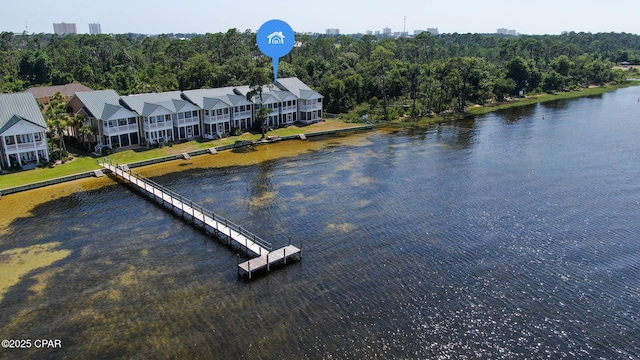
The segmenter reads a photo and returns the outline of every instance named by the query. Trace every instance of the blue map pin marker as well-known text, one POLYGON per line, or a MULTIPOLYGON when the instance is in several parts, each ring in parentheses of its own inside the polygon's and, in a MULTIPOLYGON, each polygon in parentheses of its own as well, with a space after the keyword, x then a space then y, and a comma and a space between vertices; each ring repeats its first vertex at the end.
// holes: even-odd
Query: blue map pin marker
POLYGON ((291 27, 285 22, 281 20, 274 19, 266 22, 261 26, 256 35, 257 39, 257 43, 259 48, 263 54, 272 58, 274 73, 274 83, 276 82, 277 78, 279 58, 288 54, 292 49, 294 45, 295 39, 294 33, 291 27))

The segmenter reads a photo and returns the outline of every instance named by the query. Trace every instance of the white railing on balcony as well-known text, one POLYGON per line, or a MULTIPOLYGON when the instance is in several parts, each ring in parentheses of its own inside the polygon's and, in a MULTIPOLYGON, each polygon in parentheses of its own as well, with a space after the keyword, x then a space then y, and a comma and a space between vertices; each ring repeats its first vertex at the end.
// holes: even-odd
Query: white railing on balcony
POLYGON ((237 111, 239 112, 234 112, 234 119, 247 118, 251 118, 253 114, 252 111, 237 111))
POLYGON ((164 122, 148 123, 144 123, 143 129, 144 131, 155 130, 161 130, 172 129, 173 125, 173 121, 162 121, 164 122))
POLYGON ((300 105, 300 110, 303 111, 307 111, 322 110, 322 103, 313 103, 315 104, 307 105, 300 105))
POLYGON ((230 116, 231 115, 227 114, 226 115, 206 116, 205 117, 204 122, 208 124, 212 124, 224 122, 229 122, 230 120, 230 116))
POLYGON ((46 147, 46 143, 43 139, 39 141, 25 143, 9 144, 5 144, 5 147, 7 151, 25 150, 31 150, 35 149, 44 148, 46 147))
POLYGON ((199 118, 197 117, 191 117, 189 118, 179 119, 175 119, 173 120, 173 124, 176 126, 181 126, 197 124, 199 123, 199 118))
POLYGON ((115 126, 109 126, 105 124, 103 127, 105 135, 115 135, 123 133, 127 133, 136 132, 138 131, 138 125, 136 124, 131 124, 115 126))

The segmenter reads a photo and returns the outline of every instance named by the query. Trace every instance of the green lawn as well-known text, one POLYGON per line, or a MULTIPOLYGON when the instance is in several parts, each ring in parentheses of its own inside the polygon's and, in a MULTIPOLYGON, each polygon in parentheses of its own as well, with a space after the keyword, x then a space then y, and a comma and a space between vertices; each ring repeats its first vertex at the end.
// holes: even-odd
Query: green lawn
MULTIPOLYGON (((152 149, 141 148, 137 149, 120 151, 108 156, 114 163, 126 164, 183 153, 232 144, 238 141, 258 141, 262 134, 245 133, 241 135, 217 140, 195 140, 180 144, 152 149)), ((50 168, 38 168, 31 170, 12 172, 0 175, 0 190, 75 174, 91 171, 102 168, 97 162, 103 157, 96 158, 89 156, 80 156, 69 162, 50 168)), ((291 126, 270 131, 265 135, 270 136, 286 136, 352 127, 355 124, 348 124, 341 121, 328 119, 324 122, 301 127, 291 126)))

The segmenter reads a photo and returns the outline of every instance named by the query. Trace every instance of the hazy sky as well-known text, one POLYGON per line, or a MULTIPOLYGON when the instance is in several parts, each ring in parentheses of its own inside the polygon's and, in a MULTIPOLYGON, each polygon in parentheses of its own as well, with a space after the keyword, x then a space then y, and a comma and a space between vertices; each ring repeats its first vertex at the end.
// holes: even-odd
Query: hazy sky
POLYGON ((161 0, 147 1, 125 0, 66 0, 62 1, 42 0, 0 0, 1 31, 23 32, 27 23, 29 33, 53 33, 53 22, 77 23, 78 33, 89 33, 88 23, 101 23, 102 33, 140 33, 144 34, 225 32, 231 28, 256 30, 267 20, 280 19, 289 23, 296 32, 315 32, 324 33, 327 28, 338 28, 342 34, 358 33, 390 27, 393 31, 403 31, 404 19, 406 15, 406 31, 412 34, 413 30, 435 27, 442 33, 495 33, 497 28, 508 28, 524 34, 560 34, 563 30, 581 32, 623 32, 640 34, 640 0, 597 1, 591 0, 493 0, 489 1, 473 0, 430 1, 422 0, 322 0, 318 1, 300 0, 161 0))

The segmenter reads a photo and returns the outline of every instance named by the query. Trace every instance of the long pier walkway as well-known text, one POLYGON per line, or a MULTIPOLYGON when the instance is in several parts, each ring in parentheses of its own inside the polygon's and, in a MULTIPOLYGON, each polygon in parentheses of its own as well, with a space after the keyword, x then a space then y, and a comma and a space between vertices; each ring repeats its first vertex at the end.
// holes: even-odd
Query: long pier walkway
POLYGON ((253 272, 266 268, 269 272, 271 267, 277 264, 287 264, 287 260, 294 257, 301 261, 301 248, 292 245, 290 240, 288 245, 276 250, 272 250, 272 244, 264 240, 227 219, 208 210, 188 199, 156 183, 133 172, 125 165, 114 164, 105 157, 101 165, 113 174, 129 183, 152 199, 162 204, 165 208, 169 207, 173 213, 178 213, 184 219, 191 222, 195 226, 199 226, 207 232, 213 232, 219 240, 226 240, 227 244, 243 250, 247 256, 253 256, 250 260, 243 262, 238 261, 238 276, 245 275, 251 280, 253 272))

